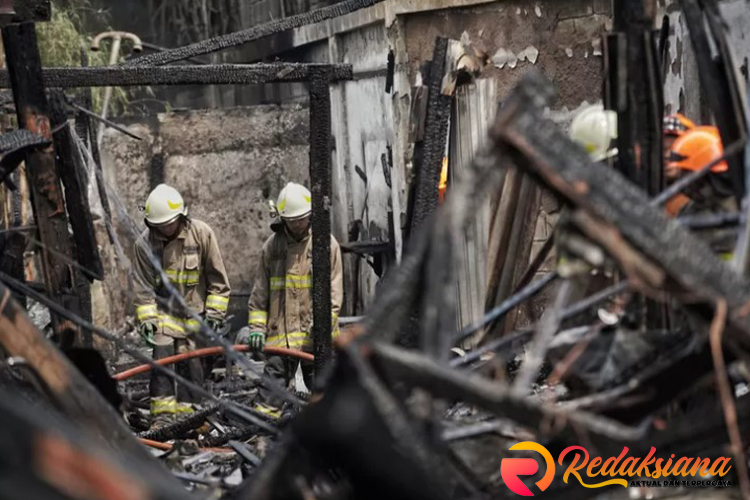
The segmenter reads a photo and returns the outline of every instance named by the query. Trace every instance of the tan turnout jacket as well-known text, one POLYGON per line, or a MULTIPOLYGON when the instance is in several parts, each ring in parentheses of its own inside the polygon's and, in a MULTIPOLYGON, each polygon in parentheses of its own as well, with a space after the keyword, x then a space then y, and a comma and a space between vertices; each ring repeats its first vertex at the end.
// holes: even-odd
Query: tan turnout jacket
MULTIPOLYGON (((249 326, 251 332, 261 332, 267 335, 266 346, 291 348, 312 352, 313 344, 311 333, 313 320, 312 311, 312 238, 310 230, 304 239, 298 242, 288 235, 286 230, 281 230, 269 238, 264 245, 252 293, 249 302, 249 326)), ((339 245, 335 238, 331 235, 331 280, 332 332, 335 339, 339 332, 338 318, 343 300, 343 282, 342 259, 339 245)))
POLYGON ((194 313, 203 314, 206 318, 223 319, 226 315, 230 293, 230 285, 214 232, 205 222, 189 218, 183 226, 180 232, 172 241, 168 241, 158 232, 146 228, 135 243, 135 273, 136 315, 139 322, 152 321, 158 325, 159 332, 174 338, 183 338, 199 329, 199 323, 195 320, 172 299, 163 285, 161 275, 154 267, 149 257, 149 249, 155 255, 175 289, 184 297, 187 304, 194 313))

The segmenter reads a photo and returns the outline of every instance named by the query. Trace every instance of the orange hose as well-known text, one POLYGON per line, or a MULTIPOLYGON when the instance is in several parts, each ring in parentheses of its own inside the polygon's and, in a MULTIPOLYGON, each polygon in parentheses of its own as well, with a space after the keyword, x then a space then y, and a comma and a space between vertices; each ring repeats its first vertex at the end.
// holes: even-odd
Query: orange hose
MULTIPOLYGON (((218 346, 199 349, 176 355, 171 356, 157 360, 156 363, 160 365, 168 365, 197 357, 202 357, 221 354, 225 351, 223 347, 218 346)), ((297 350, 277 347, 264 347, 263 352, 272 355, 281 355, 293 357, 307 361, 314 361, 314 355, 297 350)), ((114 375, 113 378, 119 381, 124 380, 136 375, 148 372, 152 367, 148 364, 143 364, 114 375)), ((239 352, 245 352, 250 351, 250 347, 246 345, 233 345, 232 350, 239 352)))
MULTIPOLYGON (((165 443, 143 438, 137 438, 141 443, 150 447, 167 451, 173 448, 173 444, 165 443)), ((232 453, 235 451, 229 448, 228 448, 199 448, 203 451, 208 451, 226 453, 232 453)))

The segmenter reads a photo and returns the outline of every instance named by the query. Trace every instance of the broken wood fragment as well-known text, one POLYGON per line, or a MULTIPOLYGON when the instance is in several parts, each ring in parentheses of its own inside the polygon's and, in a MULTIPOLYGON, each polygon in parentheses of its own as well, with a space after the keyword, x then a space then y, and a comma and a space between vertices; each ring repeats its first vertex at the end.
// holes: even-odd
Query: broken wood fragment
MULTIPOLYGON (((73 259, 73 247, 68 228, 68 221, 60 177, 55 164, 55 153, 52 145, 43 149, 28 153, 26 157, 26 171, 32 194, 34 216, 39 232, 44 279, 48 294, 61 304, 79 311, 81 306, 73 285, 73 273, 67 262, 58 255, 73 259)), ((49 108, 41 72, 41 63, 34 23, 2 27, 3 40, 7 61, 8 73, 13 90, 14 100, 20 126, 51 141, 53 137, 49 114, 49 108)), ((79 332, 76 326, 53 315, 54 329, 63 345, 70 346, 76 342, 79 332)))

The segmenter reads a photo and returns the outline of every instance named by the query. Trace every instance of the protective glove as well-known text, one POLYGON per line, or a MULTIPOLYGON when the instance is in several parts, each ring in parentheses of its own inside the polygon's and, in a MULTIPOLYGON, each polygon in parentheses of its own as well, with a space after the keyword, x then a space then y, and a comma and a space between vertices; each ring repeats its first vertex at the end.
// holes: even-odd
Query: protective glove
POLYGON ((157 331, 157 326, 153 323, 149 322, 145 322, 140 325, 139 329, 139 333, 143 339, 147 344, 151 346, 156 346, 155 342, 154 337, 157 331))
POLYGON ((254 351, 261 351, 265 343, 266 337, 263 332, 255 331, 250 331, 249 327, 245 327, 240 330, 235 341, 239 344, 246 344, 250 346, 254 351))
POLYGON ((217 333, 220 333, 224 326, 224 321, 220 319, 212 318, 207 318, 205 321, 207 327, 217 333))

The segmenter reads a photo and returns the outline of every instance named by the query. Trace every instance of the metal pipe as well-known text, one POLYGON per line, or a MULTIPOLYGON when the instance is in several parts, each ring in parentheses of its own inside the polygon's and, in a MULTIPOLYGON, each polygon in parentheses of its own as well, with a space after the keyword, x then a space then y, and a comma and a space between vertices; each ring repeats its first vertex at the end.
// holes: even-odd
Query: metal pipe
MULTIPOLYGON (((100 50, 100 45, 101 41, 107 38, 112 38, 112 44, 109 62, 109 66, 113 66, 118 63, 122 41, 124 39, 130 39, 133 43, 133 52, 142 52, 142 43, 140 39, 137 35, 131 33, 115 31, 99 33, 93 40, 90 48, 93 52, 100 50)), ((105 90, 103 101, 101 117, 102 121, 106 120, 108 112, 109 103, 113 92, 113 88, 108 86, 105 90)), ((97 143, 101 143, 105 125, 101 123, 98 130, 97 137, 97 143)))

